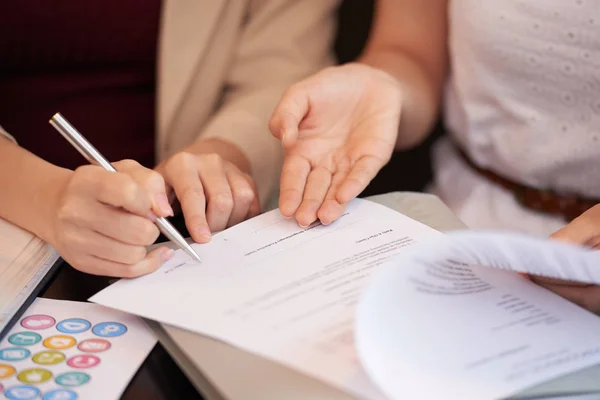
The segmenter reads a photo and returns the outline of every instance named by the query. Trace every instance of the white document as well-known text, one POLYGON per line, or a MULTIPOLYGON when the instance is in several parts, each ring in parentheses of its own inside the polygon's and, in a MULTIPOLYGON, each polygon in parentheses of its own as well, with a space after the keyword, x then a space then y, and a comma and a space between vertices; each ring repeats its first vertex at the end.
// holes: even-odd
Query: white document
POLYGON ((597 253, 557 242, 500 233, 466 232, 453 233, 415 246, 384 267, 368 288, 359 306, 356 333, 358 354, 368 374, 390 399, 499 399, 556 377, 600 363, 600 318, 519 276, 504 269, 595 283, 600 283, 600 261, 597 253))
MULTIPOLYGON (((316 224, 303 230, 275 210, 215 235, 211 244, 193 246, 204 261, 198 265, 182 251, 155 273, 133 280, 122 280, 92 297, 93 302, 210 336, 287 365, 364 399, 493 399, 522 390, 534 384, 600 362, 600 320, 572 304, 527 281, 514 272, 482 267, 473 270, 456 262, 449 267, 445 261, 446 249, 452 242, 453 253, 468 263, 483 262, 508 269, 549 270, 551 276, 577 276, 595 281, 591 264, 573 263, 569 254, 569 264, 546 259, 542 265, 532 255, 546 256, 544 251, 526 251, 517 258, 496 242, 473 243, 457 234, 454 240, 388 208, 363 200, 354 200, 340 219, 328 227, 316 224), (394 263, 369 291, 358 322, 360 359, 355 349, 355 319, 358 303, 373 273, 394 256, 394 263)), ((578 257, 588 253, 569 247, 578 257)), ((565 252, 552 255, 560 258, 565 252)))
POLYGON ((0 344, 0 397, 9 399, 22 400, 34 399, 53 400, 100 399, 105 400, 118 399, 157 341, 153 333, 140 318, 94 304, 37 298, 0 344))
POLYGON ((372 272, 392 255, 399 254, 415 242, 441 234, 384 206, 362 200, 351 202, 344 216, 330 226, 314 225, 305 229, 300 228, 295 221, 283 218, 277 209, 215 235, 211 243, 194 247, 204 261, 198 265, 180 250, 173 260, 151 275, 133 280, 121 280, 91 298, 94 302, 220 339, 249 351, 288 365, 365 399, 382 399, 378 390, 366 377, 356 357, 353 332, 356 304, 372 272))

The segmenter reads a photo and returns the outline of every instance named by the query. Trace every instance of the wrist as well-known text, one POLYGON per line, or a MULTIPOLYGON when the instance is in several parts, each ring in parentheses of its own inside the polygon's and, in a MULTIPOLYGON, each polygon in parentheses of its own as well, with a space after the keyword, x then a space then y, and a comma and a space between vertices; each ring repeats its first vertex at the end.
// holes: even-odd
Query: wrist
POLYGON ((33 199, 34 209, 38 211, 36 222, 32 227, 32 232, 46 242, 54 245, 55 232, 54 221, 59 211, 61 197, 74 171, 54 166, 51 166, 47 172, 45 180, 33 194, 33 199))
POLYGON ((249 160, 243 151, 239 147, 224 139, 216 138, 201 139, 203 138, 197 140, 191 145, 184 150, 194 154, 218 154, 223 159, 235 165, 243 172, 251 175, 251 165, 249 160))

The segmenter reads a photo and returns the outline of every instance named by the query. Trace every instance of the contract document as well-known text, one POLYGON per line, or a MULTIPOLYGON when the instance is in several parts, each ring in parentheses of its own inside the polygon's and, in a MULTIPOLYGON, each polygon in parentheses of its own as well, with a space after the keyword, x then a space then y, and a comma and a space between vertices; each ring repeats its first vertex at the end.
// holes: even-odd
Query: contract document
MULTIPOLYGON (((379 354, 380 346, 372 351, 367 342, 361 342, 360 353, 356 351, 355 328, 371 324, 378 329, 387 329, 381 319, 370 321, 366 316, 364 324, 356 320, 357 309, 374 272, 393 270, 415 256, 410 251, 414 246, 443 238, 443 234, 381 205, 358 199, 351 202, 341 218, 327 227, 317 223, 305 228, 300 228, 294 220, 286 219, 276 210, 252 219, 214 236, 211 243, 193 246, 204 261, 200 265, 180 251, 155 273, 132 280, 121 280, 90 298, 93 302, 216 338, 248 351, 276 361, 324 381, 362 399, 400 398, 378 379, 380 358, 365 357, 364 352, 379 354)), ((422 291, 407 298, 391 328, 409 327, 421 313, 430 313, 425 320, 440 319, 434 330, 439 336, 455 329, 457 336, 471 328, 452 318, 453 314, 477 313, 487 325, 485 314, 498 305, 482 304, 480 298, 474 297, 472 306, 465 297, 453 307, 442 301, 434 311, 427 299, 422 305, 422 291), (411 318, 401 323, 403 313, 411 318)), ((566 321, 576 326, 569 333, 586 328, 599 332, 594 316, 532 284, 512 271, 490 269, 492 280, 473 283, 475 288, 481 285, 514 285, 514 295, 520 290, 532 291, 542 307, 558 308, 553 317, 562 318, 564 312, 574 314, 566 321)), ((420 352, 427 360, 453 356, 461 351, 452 347, 448 353, 433 354, 423 347, 430 344, 406 334, 411 351, 401 356, 407 364, 426 365, 419 357, 420 352)), ((525 379, 486 395, 520 389, 557 374, 556 370, 537 373, 536 379, 525 379)), ((566 334, 554 335, 552 325, 547 325, 545 346, 559 352, 564 346, 566 334)), ((502 370, 476 369, 458 385, 477 385, 481 376, 499 374, 502 370)), ((600 353, 568 363, 560 372, 582 368, 594 361, 600 362, 600 353)), ((522 343, 521 332, 513 329, 514 339, 509 332, 496 349, 505 350, 505 343, 522 343)), ((430 376, 422 369, 421 385, 435 385, 438 371, 434 368, 430 376)), ((592 341, 591 334, 577 337, 591 349, 600 345, 600 336, 592 341)), ((384 311, 394 314, 395 299, 391 298, 384 311)), ((414 289, 418 275, 407 276, 409 288, 414 289)), ((390 347, 389 337, 378 337, 369 343, 380 340, 390 347)), ((469 352, 477 353, 477 341, 472 341, 469 352)), ((479 352, 483 355, 494 348, 482 347, 479 352)), ((371 305, 379 302, 368 297, 364 299, 371 305)), ((486 339, 482 346, 489 346, 491 341, 486 339)), ((470 289, 475 297, 479 291, 470 289)), ((369 334, 363 328, 360 335, 369 334)))

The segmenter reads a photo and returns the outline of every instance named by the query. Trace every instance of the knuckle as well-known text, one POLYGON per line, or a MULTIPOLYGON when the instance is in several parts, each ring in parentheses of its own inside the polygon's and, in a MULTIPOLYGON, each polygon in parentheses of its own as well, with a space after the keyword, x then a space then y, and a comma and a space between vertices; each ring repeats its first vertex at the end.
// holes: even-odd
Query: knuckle
POLYGON ((253 201, 255 197, 254 191, 250 188, 249 187, 245 188, 239 189, 234 193, 235 203, 246 205, 250 205, 253 201))
POLYGON ((211 199, 212 207, 215 211, 220 212, 229 212, 233 209, 234 201, 231 195, 226 193, 221 193, 216 195, 211 199))
POLYGON ((77 191, 87 186, 92 182, 96 181, 95 177, 98 169, 90 165, 85 165, 87 166, 82 166, 75 169, 67 187, 69 191, 70 190, 75 190, 77 191))
POLYGON ((131 264, 136 264, 142 261, 146 256, 146 251, 145 247, 141 246, 136 246, 130 253, 130 260, 129 260, 131 264))
POLYGON ((168 176, 173 175, 178 169, 183 168, 190 168, 194 166, 195 160, 195 156, 187 152, 183 151, 175 154, 168 159, 167 160, 164 165, 165 171, 168 176))
POLYGON ((164 178, 159 172, 152 170, 150 170, 148 174, 148 180, 154 185, 164 185, 165 181, 164 182, 164 178))
POLYGON ((219 168, 223 168, 224 162, 220 155, 219 155, 215 153, 211 153, 203 156, 203 161, 207 164, 214 167, 219 168))
POLYGON ((56 216, 58 221, 62 223, 71 222, 77 219, 76 207, 74 207, 73 203, 67 200, 66 202, 61 205, 57 211, 56 216))
POLYGON ((158 237, 160 233, 157 227, 151 222, 145 219, 142 227, 139 231, 140 233, 140 242, 144 245, 148 246, 154 243, 158 237))
POLYGON ((152 245, 159 235, 159 231, 155 224, 148 220, 139 217, 135 222, 131 224, 131 238, 136 245, 140 245, 147 246, 152 245))
POLYGON ((142 167, 141 166, 137 161, 130 159, 125 159, 114 163, 115 168, 118 170, 120 169, 127 170, 138 168, 142 167))
POLYGON ((122 197, 125 204, 131 204, 135 202, 137 198, 138 190, 138 186, 134 179, 127 175, 123 174, 120 179, 121 181, 119 187, 119 192, 122 197))
POLYGON ((194 162, 195 158, 196 157, 192 154, 188 152, 182 151, 172 156, 170 160, 173 164, 174 163, 185 165, 190 165, 194 162))
POLYGON ((197 185, 187 185, 181 190, 181 194, 180 195, 182 199, 192 199, 203 198, 204 196, 204 192, 202 188, 197 185))

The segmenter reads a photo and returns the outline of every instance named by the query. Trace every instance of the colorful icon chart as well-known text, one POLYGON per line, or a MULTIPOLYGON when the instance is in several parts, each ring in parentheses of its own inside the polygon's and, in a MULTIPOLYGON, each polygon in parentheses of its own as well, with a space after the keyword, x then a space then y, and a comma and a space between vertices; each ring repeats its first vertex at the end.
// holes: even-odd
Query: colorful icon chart
POLYGON ((90 353, 95 353, 102 352, 107 350, 111 347, 111 343, 107 340, 101 339, 88 339, 83 341, 78 345, 78 349, 83 352, 90 353))
POLYGON ((24 348, 6 348, 4 349, 0 349, 0 360, 7 361, 20 361, 26 359, 31 353, 30 351, 24 348))
POLYGON ((91 323, 85 319, 77 318, 71 318, 60 322, 57 324, 57 328, 60 332, 72 334, 81 333, 87 331, 91 327, 91 323))
POLYGON ((42 337, 40 334, 33 332, 20 332, 14 334, 9 337, 8 341, 12 344, 18 346, 30 346, 36 344, 40 342, 42 337))
POLYGON ((71 336, 61 335, 55 335, 57 336, 52 336, 44 340, 43 345, 47 348, 51 349, 60 350, 67 349, 73 347, 76 343, 76 339, 71 336))
POLYGON ((94 304, 44 299, 37 299, 0 343, 0 397, 12 400, 66 400, 119 398, 132 377, 157 341, 150 329, 137 317, 112 310, 94 304))
POLYGON ((50 391, 45 394, 44 395, 42 400, 73 400, 77 399, 77 395, 74 391, 66 389, 56 389, 50 391))
POLYGON ((127 330, 126 326, 117 322, 107 322, 98 324, 94 327, 92 331, 95 335, 103 337, 116 337, 125 334, 127 330))
POLYGON ((35 387, 27 385, 19 385, 4 389, 6 390, 4 392, 5 397, 11 400, 32 400, 37 399, 40 393, 39 389, 35 387))
POLYGON ((53 317, 46 315, 32 315, 25 318, 21 321, 21 324, 24 328, 32 330, 40 330, 47 329, 55 325, 55 320, 53 317))

